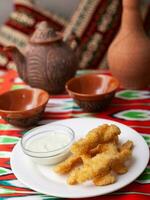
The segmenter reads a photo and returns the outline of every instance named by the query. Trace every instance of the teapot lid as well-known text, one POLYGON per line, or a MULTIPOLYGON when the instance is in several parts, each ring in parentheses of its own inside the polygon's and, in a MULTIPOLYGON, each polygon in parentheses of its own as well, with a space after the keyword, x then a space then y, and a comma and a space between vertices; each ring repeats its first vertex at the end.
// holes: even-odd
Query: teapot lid
POLYGON ((52 29, 46 21, 43 21, 38 24, 36 29, 30 39, 31 44, 32 43, 41 44, 45 44, 51 42, 55 42, 59 40, 62 40, 62 35, 59 33, 55 32, 53 28, 52 29))

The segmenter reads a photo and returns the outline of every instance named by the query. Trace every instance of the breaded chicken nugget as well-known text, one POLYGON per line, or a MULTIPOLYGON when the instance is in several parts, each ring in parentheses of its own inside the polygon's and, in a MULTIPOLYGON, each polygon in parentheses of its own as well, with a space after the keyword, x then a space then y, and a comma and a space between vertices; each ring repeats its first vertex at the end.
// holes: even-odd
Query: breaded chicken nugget
POLYGON ((127 172, 128 170, 128 168, 126 167, 124 162, 126 161, 131 157, 132 153, 132 149, 130 149, 131 145, 131 142, 127 149, 124 149, 124 148, 120 151, 118 159, 112 164, 112 170, 113 170, 118 174, 123 174, 127 172))
POLYGON ((123 174, 128 172, 128 168, 121 162, 117 161, 119 162, 114 162, 112 166, 112 170, 118 174, 123 174))
POLYGON ((90 159, 83 166, 79 168, 74 168, 76 169, 72 170, 67 180, 68 184, 74 184, 81 183, 87 180, 92 179, 100 174, 102 174, 109 170, 111 166, 112 162, 114 158, 115 157, 113 157, 107 153, 100 153, 102 154, 98 154, 94 157, 90 159))
POLYGON ((84 139, 81 139, 73 144, 71 148, 71 152, 78 155, 86 154, 88 152, 92 149, 96 147, 99 143, 102 143, 107 142, 113 139, 114 137, 119 135, 120 134, 120 130, 117 126, 113 125, 109 125, 105 124, 103 125, 98 127, 90 131, 84 139))
MULTIPOLYGON (((106 145, 107 147, 106 143, 100 143, 102 144, 98 144, 95 148, 91 149, 89 153, 91 156, 92 157, 99 153, 101 153, 105 151, 106 151, 106 145)), ((109 143, 112 143, 113 141, 113 144, 117 145, 118 141, 118 136, 116 136, 112 141, 111 139, 109 143)), ((117 148, 117 147, 114 147, 116 152, 117 148)))
POLYGON ((83 162, 84 165, 85 163, 89 162, 90 158, 91 160, 91 155, 89 154, 84 154, 80 156, 83 162))
POLYGON ((120 157, 119 160, 113 163, 112 168, 117 174, 123 174, 127 172, 128 170, 124 163, 131 155, 133 147, 133 143, 132 141, 128 141, 124 143, 124 145, 123 143, 119 149, 120 153, 120 157))
MULTIPOLYGON (((120 152, 119 151, 119 156, 118 161, 123 163, 124 162, 130 158, 132 154, 132 148, 130 148, 132 146, 130 146, 127 148, 122 148, 120 152)), ((133 144, 133 143, 132 142, 132 144, 133 144)))
POLYGON ((110 173, 107 174, 103 176, 100 175, 96 177, 93 179, 93 183, 97 186, 102 186, 114 183, 115 181, 116 183, 116 177, 110 173))
POLYGON ((54 171, 57 173, 62 174, 68 173, 72 168, 78 164, 80 164, 82 161, 81 157, 77 155, 72 155, 69 157, 64 161, 60 163, 54 167, 54 171))
POLYGON ((126 150, 124 149, 132 150, 133 148, 133 142, 129 140, 128 141, 121 145, 119 149, 121 151, 126 150))
POLYGON ((72 170, 70 174, 67 182, 70 184, 74 184, 81 183, 88 180, 93 179, 100 174, 104 174, 108 171, 111 170, 114 163, 122 163, 126 161, 131 156, 132 152, 132 151, 129 146, 125 150, 124 148, 119 152, 117 151, 117 147, 114 142, 110 142, 112 143, 103 144, 105 145, 105 151, 102 153, 100 153, 88 160, 86 162, 83 166, 74 170, 72 170))

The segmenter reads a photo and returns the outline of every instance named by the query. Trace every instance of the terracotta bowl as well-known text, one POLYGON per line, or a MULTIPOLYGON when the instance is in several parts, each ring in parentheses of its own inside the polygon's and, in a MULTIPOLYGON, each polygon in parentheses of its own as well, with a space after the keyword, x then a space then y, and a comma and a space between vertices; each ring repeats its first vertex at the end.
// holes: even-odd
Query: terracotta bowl
POLYGON ((9 91, 0 95, 0 113, 1 117, 11 124, 21 127, 27 127, 36 124, 40 118, 43 112, 48 101, 49 97, 48 93, 43 90, 34 88, 30 89, 20 89, 12 91, 9 91))
POLYGON ((119 84, 118 80, 113 77, 107 75, 103 75, 96 73, 92 73, 94 74, 89 74, 73 78, 69 80, 66 84, 66 89, 70 95, 74 98, 75 102, 84 110, 90 112, 96 112, 100 111, 106 107, 111 101, 114 95, 116 90, 119 86, 119 84))

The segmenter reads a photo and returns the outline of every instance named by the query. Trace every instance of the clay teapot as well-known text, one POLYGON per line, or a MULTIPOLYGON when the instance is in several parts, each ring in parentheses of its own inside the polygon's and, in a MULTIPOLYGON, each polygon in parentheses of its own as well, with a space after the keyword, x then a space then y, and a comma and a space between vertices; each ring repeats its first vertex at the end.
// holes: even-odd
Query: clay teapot
POLYGON ((44 22, 40 22, 35 31, 31 37, 28 44, 24 55, 14 46, 5 47, 5 51, 11 52, 13 58, 17 66, 17 70, 20 77, 28 84, 32 87, 36 88, 40 88, 45 90, 52 94, 57 94, 62 93, 65 89, 65 84, 68 80, 74 76, 77 69, 77 56, 75 52, 71 49, 67 41, 65 42, 63 41, 63 37, 61 33, 57 33, 52 29, 50 28, 47 22, 43 21, 44 22))
POLYGON ((123 6, 122 21, 120 29, 116 37, 110 46, 108 50, 107 58, 108 64, 112 73, 120 82, 125 88, 132 89, 140 89, 148 86, 150 82, 150 40, 146 34, 143 27, 143 23, 140 10, 140 0, 123 0, 123 6))

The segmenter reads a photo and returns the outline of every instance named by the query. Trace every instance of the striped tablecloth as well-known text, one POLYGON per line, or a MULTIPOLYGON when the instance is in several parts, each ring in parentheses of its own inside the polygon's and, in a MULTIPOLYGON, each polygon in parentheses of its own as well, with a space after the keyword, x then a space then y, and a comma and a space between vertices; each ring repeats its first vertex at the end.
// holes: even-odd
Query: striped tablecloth
MULTIPOLYGON (((148 145, 150 145, 150 89, 140 90, 129 90, 119 89, 114 98, 111 105, 104 111, 99 113, 86 113, 81 110, 68 95, 64 95, 54 96, 50 99, 47 105, 43 120, 40 121, 39 124, 45 124, 56 120, 81 117, 95 117, 113 120, 122 123, 131 127, 140 133, 144 138, 148 145)), ((31 190, 18 181, 15 176, 12 172, 9 162, 11 152, 14 146, 19 140, 23 133, 23 130, 22 130, 10 125, 0 118, 0 200, 6 199, 21 200, 44 200, 53 199, 57 197, 47 196, 36 192, 31 190)), ((136 181, 118 191, 111 194, 99 197, 90 198, 96 200, 101 198, 103 200, 115 199, 132 200, 146 200, 150 199, 150 167, 149 164, 143 173, 136 181)), ((9 71, 6 73, 0 72, 0 93, 10 90, 21 88, 27 86, 17 77, 17 73, 14 71, 9 71)), ((78 74, 84 73, 88 73, 91 71, 79 71, 78 74)), ((102 71, 102 73, 109 73, 106 71, 102 71)))

